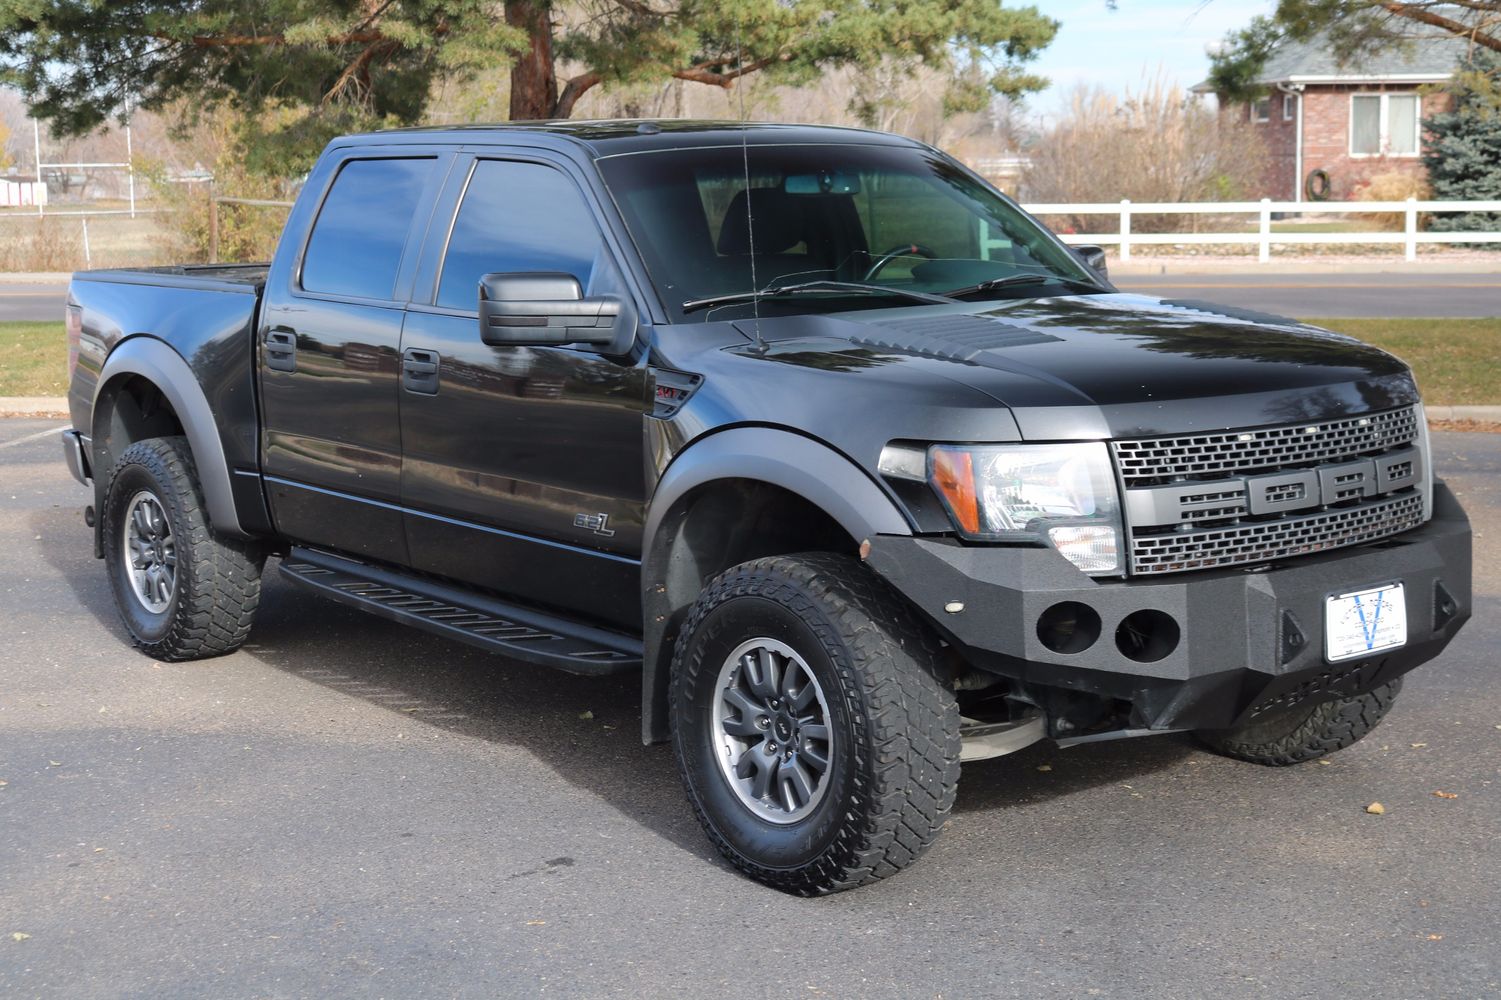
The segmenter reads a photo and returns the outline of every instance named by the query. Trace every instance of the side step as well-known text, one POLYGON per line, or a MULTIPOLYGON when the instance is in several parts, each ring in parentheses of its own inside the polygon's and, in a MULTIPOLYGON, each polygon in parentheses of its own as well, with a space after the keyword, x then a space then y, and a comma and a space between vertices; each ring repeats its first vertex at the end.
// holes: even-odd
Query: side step
POLYGON ((523 661, 554 667, 574 674, 601 675, 640 669, 644 658, 640 639, 571 621, 436 582, 314 550, 295 547, 280 565, 281 574, 295 585, 338 602, 523 661))

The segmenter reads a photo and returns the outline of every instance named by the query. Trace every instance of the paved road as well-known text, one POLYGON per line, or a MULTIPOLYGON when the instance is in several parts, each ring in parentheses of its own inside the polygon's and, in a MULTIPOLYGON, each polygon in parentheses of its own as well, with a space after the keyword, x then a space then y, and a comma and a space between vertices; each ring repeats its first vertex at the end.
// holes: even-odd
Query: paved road
POLYGON ((1484 537, 1478 618, 1441 660, 1413 675, 1395 710, 1375 736, 1323 764, 1276 771, 1223 760, 1173 736, 1062 750, 1042 746, 967 768, 952 826, 920 866, 883 885, 822 900, 796 900, 740 879, 716 859, 684 804, 667 749, 637 743, 638 690, 628 679, 590 680, 537 671, 299 595, 271 574, 252 644, 222 661, 159 665, 127 648, 78 512, 85 495, 64 473, 53 437, 17 444, 50 424, 0 421, 0 584, 6 629, 0 676, 0 997, 650 996, 885 997, 1481 998, 1501 992, 1497 923, 1501 910, 1501 682, 1496 665, 1501 605, 1501 436, 1435 435, 1439 465, 1465 494, 1484 537))
POLYGON ((0 321, 29 321, 46 320, 62 322, 66 300, 66 286, 61 284, 0 284, 0 321))
POLYGON ((1501 317, 1501 274, 1386 273, 1382 274, 1286 274, 1166 275, 1162 276, 1120 275, 1113 280, 1122 290, 1175 298, 1198 299, 1294 317, 1501 317))
MULTIPOLYGON (((1286 275, 1235 274, 1231 275, 1158 276, 1121 275, 1115 283, 1125 291, 1150 293, 1169 298, 1195 298, 1296 317, 1472 317, 1501 315, 1501 274, 1392 274, 1286 275)), ((60 285, 0 285, 0 319, 55 320, 62 316, 66 288, 60 285)))

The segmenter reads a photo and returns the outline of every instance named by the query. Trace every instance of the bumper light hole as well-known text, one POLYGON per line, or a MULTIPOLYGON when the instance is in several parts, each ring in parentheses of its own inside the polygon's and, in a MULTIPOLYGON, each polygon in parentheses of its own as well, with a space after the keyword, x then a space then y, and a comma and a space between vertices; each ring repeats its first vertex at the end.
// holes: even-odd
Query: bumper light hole
POLYGON ((1173 617, 1159 610, 1146 609, 1134 612, 1123 619, 1116 631, 1116 644, 1121 653, 1129 659, 1139 662, 1155 662, 1168 656, 1176 649, 1180 640, 1180 627, 1173 617))
POLYGON ((1067 601, 1056 604, 1047 609, 1040 617, 1037 624, 1037 635, 1042 644, 1053 652, 1067 654, 1079 653, 1091 647, 1099 637, 1101 629, 1101 619, 1096 611, 1083 603, 1067 601))

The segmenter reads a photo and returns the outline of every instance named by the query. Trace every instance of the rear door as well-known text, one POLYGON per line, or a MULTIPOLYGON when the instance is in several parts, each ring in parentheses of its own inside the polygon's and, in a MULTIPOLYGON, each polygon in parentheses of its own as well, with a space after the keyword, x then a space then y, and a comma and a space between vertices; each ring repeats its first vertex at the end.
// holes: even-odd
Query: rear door
POLYGON ((643 357, 606 358, 591 348, 486 345, 476 322, 480 275, 497 272, 560 271, 576 276, 586 295, 630 295, 596 216, 598 207, 567 163, 538 153, 482 153, 456 163, 435 215, 401 345, 411 376, 401 394, 403 453, 402 490, 413 567, 622 627, 639 627, 639 560, 645 503, 644 418, 647 407, 647 375, 643 357))
POLYGON ((416 252, 452 153, 408 147, 356 147, 309 181, 326 185, 300 253, 285 261, 279 256, 268 283, 258 339, 263 426, 262 465, 271 509, 278 531, 294 540, 399 564, 408 562, 400 502, 399 348, 404 311, 416 265, 416 252))

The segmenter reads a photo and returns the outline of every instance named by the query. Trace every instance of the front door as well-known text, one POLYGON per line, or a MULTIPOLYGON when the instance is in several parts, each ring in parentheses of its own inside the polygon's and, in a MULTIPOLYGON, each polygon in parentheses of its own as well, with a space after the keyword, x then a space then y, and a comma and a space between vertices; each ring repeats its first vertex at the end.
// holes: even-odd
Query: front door
POLYGON ((389 156, 363 148, 337 166, 316 214, 298 268, 292 247, 285 247, 269 277, 257 345, 264 430, 262 463, 272 514, 280 534, 301 542, 399 564, 408 558, 400 510, 399 347, 406 294, 414 267, 406 251, 431 208, 442 160, 434 155, 389 156))
POLYGON ((408 310, 401 346, 405 372, 401 401, 403 456, 401 486, 411 564, 416 568, 625 628, 640 627, 639 561, 645 504, 644 429, 648 385, 643 361, 606 357, 585 348, 486 345, 480 338, 477 320, 479 278, 493 272, 552 271, 574 274, 587 294, 623 294, 622 283, 584 190, 562 165, 532 160, 478 158, 456 165, 442 206, 454 206, 449 229, 441 213, 433 226, 430 299, 408 310))

